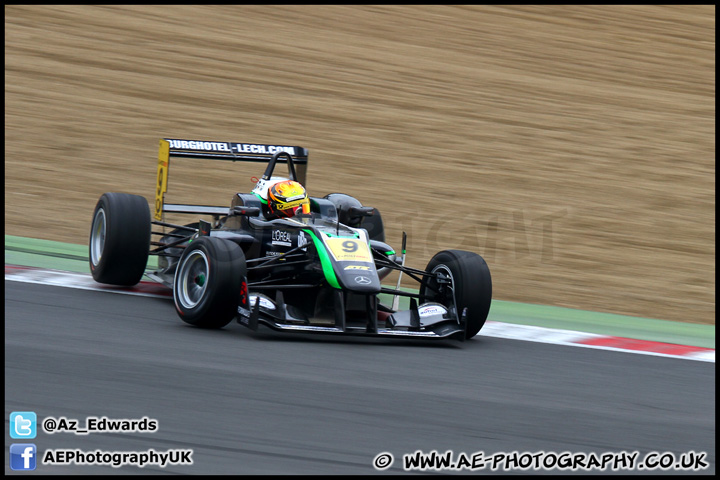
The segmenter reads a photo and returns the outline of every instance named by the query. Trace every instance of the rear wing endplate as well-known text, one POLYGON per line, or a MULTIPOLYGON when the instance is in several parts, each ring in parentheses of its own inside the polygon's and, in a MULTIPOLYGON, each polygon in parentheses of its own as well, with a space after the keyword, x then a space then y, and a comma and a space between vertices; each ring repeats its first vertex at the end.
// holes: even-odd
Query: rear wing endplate
MULTIPOLYGON (((306 187, 306 180, 308 157, 308 149, 296 146, 292 146, 223 142, 171 139, 160 139, 158 159, 158 170, 155 200, 155 219, 162 222, 163 212, 193 213, 219 215, 227 215, 229 207, 177 205, 164 205, 164 196, 167 191, 169 166, 171 157, 230 161, 269 162, 274 155, 280 152, 285 152, 292 156, 298 180, 306 187)), ((286 159, 281 154, 276 161, 287 163, 286 159)))

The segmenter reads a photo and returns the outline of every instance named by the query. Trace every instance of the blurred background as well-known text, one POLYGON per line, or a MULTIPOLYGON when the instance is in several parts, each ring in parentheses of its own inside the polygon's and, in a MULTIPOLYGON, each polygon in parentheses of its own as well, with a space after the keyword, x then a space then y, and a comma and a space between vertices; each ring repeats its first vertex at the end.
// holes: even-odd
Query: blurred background
MULTIPOLYGON (((153 202, 159 138, 297 145, 310 149, 307 189, 313 197, 343 191, 382 211, 388 243, 399 249, 402 231, 408 232, 408 265, 422 269, 436 251, 455 247, 480 253, 491 267, 495 299, 550 305, 678 321, 715 324, 715 6, 247 6, 14 6, 5 6, 5 234, 87 245, 92 211, 101 193, 112 191, 136 193, 153 202)), ((166 200, 228 205, 235 191, 249 192, 264 169, 255 164, 185 163, 173 162, 166 200)))

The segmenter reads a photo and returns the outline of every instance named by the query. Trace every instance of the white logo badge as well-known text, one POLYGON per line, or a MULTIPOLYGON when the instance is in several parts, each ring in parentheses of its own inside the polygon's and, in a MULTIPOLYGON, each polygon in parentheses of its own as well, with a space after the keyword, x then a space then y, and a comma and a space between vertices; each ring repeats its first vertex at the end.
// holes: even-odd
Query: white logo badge
POLYGON ((308 243, 308 240, 305 235, 304 231, 300 231, 298 235, 298 247, 302 247, 308 243))
POLYGON ((292 246, 291 240, 291 236, 289 232, 278 230, 273 230, 272 235, 272 244, 275 245, 292 246))

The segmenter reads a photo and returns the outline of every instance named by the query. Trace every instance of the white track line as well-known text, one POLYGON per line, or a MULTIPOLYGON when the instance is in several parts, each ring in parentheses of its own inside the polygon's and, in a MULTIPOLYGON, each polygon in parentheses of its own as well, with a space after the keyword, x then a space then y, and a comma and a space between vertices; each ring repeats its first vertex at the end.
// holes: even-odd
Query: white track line
MULTIPOLYGON (((617 337, 574 331, 487 321, 481 332, 481 336, 492 337, 607 350, 708 362, 715 363, 715 350, 698 347, 685 348, 682 354, 674 354, 662 353, 662 350, 673 346, 657 342, 635 341, 636 344, 642 342, 640 346, 622 348, 622 345, 632 344, 632 340, 617 337), (583 342, 605 343, 603 345, 592 345, 583 342)), ((91 275, 69 272, 6 265, 4 280, 97 291, 158 298, 168 298, 172 296, 169 290, 153 282, 142 282, 134 287, 113 287, 95 282, 91 275)))

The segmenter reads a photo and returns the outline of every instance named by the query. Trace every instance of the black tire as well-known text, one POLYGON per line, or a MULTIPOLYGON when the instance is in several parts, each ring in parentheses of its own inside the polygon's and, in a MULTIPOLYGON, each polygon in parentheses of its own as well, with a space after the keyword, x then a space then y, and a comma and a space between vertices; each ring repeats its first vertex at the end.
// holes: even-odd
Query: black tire
POLYGON ((122 286, 136 285, 141 279, 146 267, 149 253, 151 230, 151 218, 147 200, 141 196, 122 193, 105 193, 100 198, 94 210, 89 242, 89 262, 92 275, 97 282, 122 286))
MULTIPOLYGON (((456 250, 446 250, 438 253, 431 259, 426 268, 429 273, 442 273, 450 278, 452 287, 454 291, 457 310, 458 315, 462 315, 463 310, 467 307, 466 340, 474 337, 482 328, 487 318, 492 300, 492 282, 488 265, 481 256, 471 252, 456 250)), ((437 280, 433 277, 425 277, 420 288, 420 302, 437 302, 449 307, 453 301, 449 288, 439 286, 437 280), (433 290, 440 288, 440 293, 433 290)))
POLYGON ((228 240, 213 237, 201 236, 192 241, 184 251, 179 261, 173 284, 173 297, 178 314, 184 322, 202 328, 221 328, 230 323, 237 313, 241 284, 246 275, 247 269, 244 253, 238 245, 228 240))

